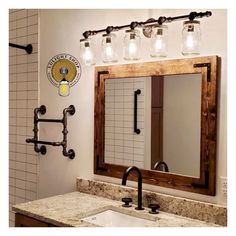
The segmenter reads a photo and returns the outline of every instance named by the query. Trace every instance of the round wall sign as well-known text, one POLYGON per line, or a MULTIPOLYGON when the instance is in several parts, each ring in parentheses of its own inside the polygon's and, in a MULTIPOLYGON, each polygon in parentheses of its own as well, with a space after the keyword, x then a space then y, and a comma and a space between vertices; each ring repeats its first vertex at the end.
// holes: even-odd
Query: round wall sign
POLYGON ((48 62, 46 70, 47 76, 49 80, 54 86, 59 87, 59 84, 62 79, 64 79, 68 81, 70 87, 71 87, 76 84, 79 80, 81 75, 81 67, 79 61, 73 56, 69 54, 63 53, 57 55, 50 59, 50 61, 48 62), (65 71, 68 73, 63 73, 65 71))

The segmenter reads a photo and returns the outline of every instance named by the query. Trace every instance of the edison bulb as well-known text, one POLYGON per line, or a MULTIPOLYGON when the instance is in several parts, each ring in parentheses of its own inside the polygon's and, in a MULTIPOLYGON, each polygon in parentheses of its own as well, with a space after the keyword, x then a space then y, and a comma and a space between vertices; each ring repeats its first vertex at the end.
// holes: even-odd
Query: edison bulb
POLYGON ((128 48, 129 54, 131 57, 134 57, 137 51, 137 46, 135 42, 136 41, 130 40, 128 48))
POLYGON ((191 35, 187 35, 186 40, 186 47, 190 49, 192 49, 194 47, 194 43, 193 36, 191 35))

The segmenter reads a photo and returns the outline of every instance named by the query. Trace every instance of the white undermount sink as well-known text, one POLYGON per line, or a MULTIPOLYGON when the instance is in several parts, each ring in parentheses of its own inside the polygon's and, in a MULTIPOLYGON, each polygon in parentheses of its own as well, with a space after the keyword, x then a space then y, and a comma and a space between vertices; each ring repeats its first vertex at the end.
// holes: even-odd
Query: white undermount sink
POLYGON ((153 220, 149 220, 137 217, 122 213, 110 209, 99 213, 92 215, 88 217, 83 218, 82 220, 99 226, 108 227, 144 227, 150 225, 151 222, 151 225, 154 221, 153 220))

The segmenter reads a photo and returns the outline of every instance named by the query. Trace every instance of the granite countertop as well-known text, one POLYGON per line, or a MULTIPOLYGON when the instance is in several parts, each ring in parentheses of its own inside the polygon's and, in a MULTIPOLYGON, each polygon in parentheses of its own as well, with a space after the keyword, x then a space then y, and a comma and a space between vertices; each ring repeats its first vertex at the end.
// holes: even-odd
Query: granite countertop
POLYGON ((211 227, 220 226, 215 224, 189 218, 168 213, 160 211, 158 215, 153 215, 149 213, 149 209, 146 208, 142 211, 138 211, 134 209, 135 205, 129 208, 122 207, 122 202, 101 197, 89 194, 76 191, 69 193, 55 196, 30 202, 19 204, 13 206, 13 210, 16 212, 56 226, 69 227, 93 227, 98 226, 80 219, 109 209, 135 216, 145 219, 151 220, 151 223, 146 226, 155 227, 211 227))

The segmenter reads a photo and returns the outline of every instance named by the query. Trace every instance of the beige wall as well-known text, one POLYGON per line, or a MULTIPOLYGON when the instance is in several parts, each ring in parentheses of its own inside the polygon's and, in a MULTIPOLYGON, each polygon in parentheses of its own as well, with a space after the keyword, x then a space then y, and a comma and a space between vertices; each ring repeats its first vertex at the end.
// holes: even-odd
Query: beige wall
MULTIPOLYGON (((109 25, 113 25, 126 24, 134 20, 145 20, 151 17, 157 17, 161 15, 172 16, 189 13, 192 10, 40 10, 40 104, 46 105, 48 110, 45 117, 49 117, 54 118, 62 116, 62 110, 72 103, 76 108, 76 114, 68 120, 68 130, 69 148, 73 148, 76 153, 76 158, 72 161, 61 155, 61 148, 55 147, 49 147, 47 155, 40 157, 39 197, 43 197, 53 195, 70 191, 75 189, 75 178, 79 176, 84 178, 105 180, 110 182, 121 183, 120 179, 97 176, 93 175, 93 148, 94 96, 94 67, 89 68, 83 67, 81 79, 75 86, 71 88, 71 95, 65 98, 59 97, 57 93, 57 89, 51 85, 46 76, 45 70, 48 62, 54 55, 65 52, 79 58, 79 40, 84 30, 99 29, 109 25)), ((222 61, 221 82, 219 92, 220 96, 219 107, 218 141, 217 156, 217 195, 213 197, 196 194, 148 185, 144 185, 144 189, 149 189, 178 196, 182 196, 205 201, 217 203, 222 202, 221 196, 219 192, 219 180, 220 176, 226 176, 227 172, 226 167, 226 67, 227 63, 226 58, 226 10, 212 10, 213 16, 207 19, 202 19, 202 34, 203 36, 202 55, 218 55, 222 57, 222 61)), ((167 59, 174 58, 183 58, 180 52, 182 22, 176 22, 169 25, 169 54, 167 59)), ((52 141, 58 141, 61 137, 61 127, 45 124, 41 126, 40 135, 42 139, 52 139, 52 141)), ((151 61, 147 51, 148 46, 147 39, 142 38, 142 61, 151 61)), ((101 42, 101 38, 99 34, 95 37, 98 51, 101 42)), ((123 32, 118 32, 118 38, 122 43, 123 32)), ((125 63, 121 58, 122 49, 120 50, 119 59, 120 63, 125 63)), ((136 183, 130 183, 131 185, 136 186, 136 183)))

